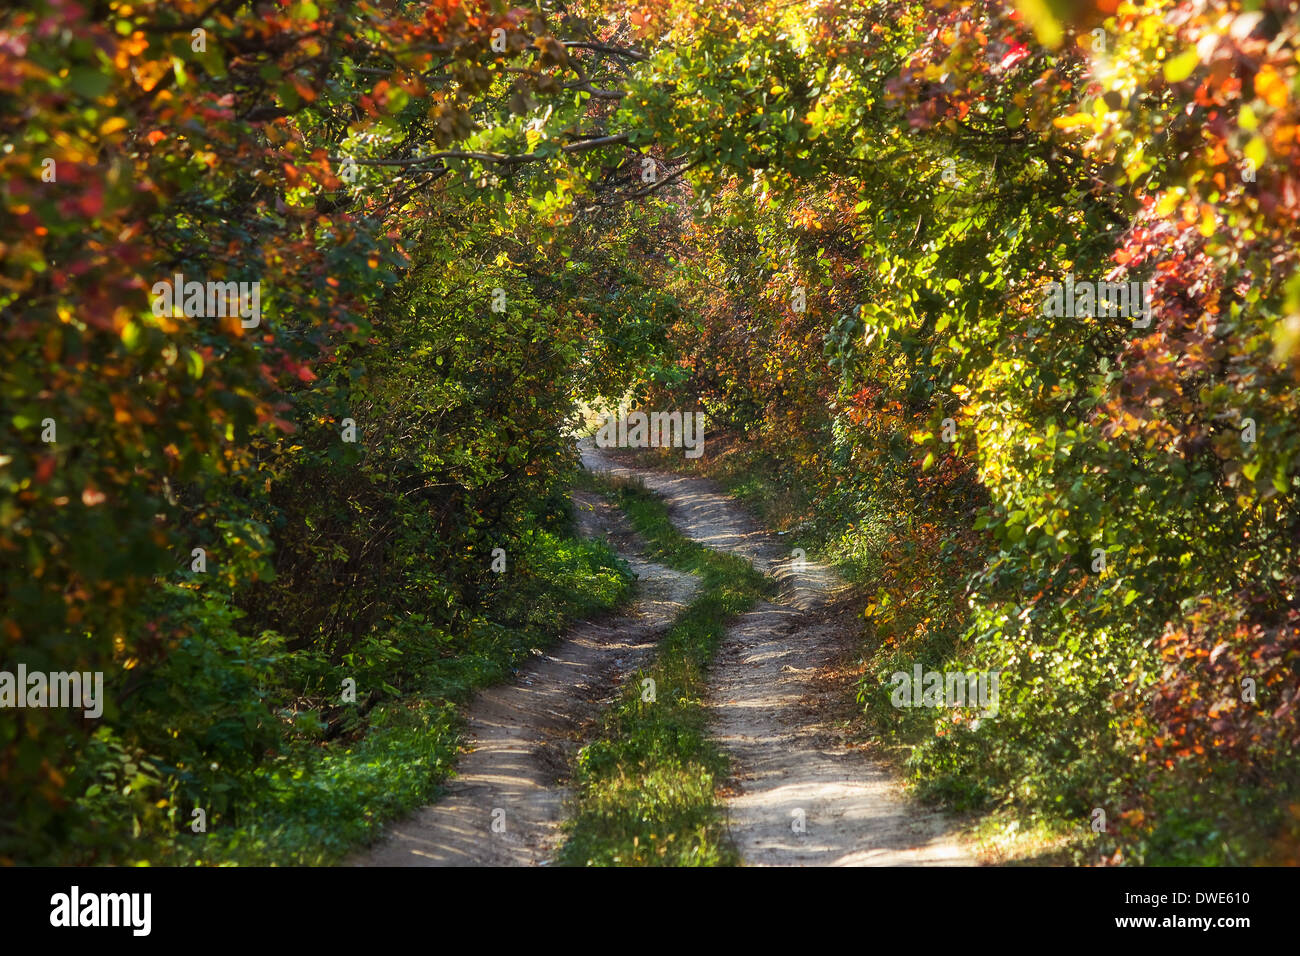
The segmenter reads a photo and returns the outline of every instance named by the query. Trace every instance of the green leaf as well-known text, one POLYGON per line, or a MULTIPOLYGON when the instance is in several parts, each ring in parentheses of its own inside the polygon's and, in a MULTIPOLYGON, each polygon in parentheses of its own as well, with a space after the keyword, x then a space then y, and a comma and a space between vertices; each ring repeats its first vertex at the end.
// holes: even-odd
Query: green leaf
POLYGON ((1197 49, 1193 48, 1165 62, 1164 75, 1167 82, 1177 83, 1187 79, 1193 72, 1201 60, 1197 49))
POLYGON ((73 90, 79 95, 88 99, 96 99, 103 95, 111 87, 111 79, 106 75, 93 67, 76 67, 69 71, 69 82, 73 90))

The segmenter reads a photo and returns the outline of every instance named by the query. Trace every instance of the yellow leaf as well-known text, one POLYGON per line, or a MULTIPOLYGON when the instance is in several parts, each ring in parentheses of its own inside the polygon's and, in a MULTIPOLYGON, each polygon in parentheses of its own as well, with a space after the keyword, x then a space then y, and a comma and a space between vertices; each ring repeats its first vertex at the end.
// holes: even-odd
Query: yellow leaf
POLYGON ((1202 212, 1199 230, 1202 236, 1208 237, 1214 234, 1216 227, 1216 219, 1212 207, 1208 205, 1202 206, 1202 212))
POLYGON ((1046 46, 1054 49, 1059 46, 1063 37, 1063 28, 1053 13, 1052 4, 1046 0, 1017 0, 1016 5, 1026 20, 1034 30, 1039 41, 1046 46))
POLYGON ((1279 110, 1287 105, 1288 93, 1286 84, 1276 70, 1271 66, 1266 64, 1260 68, 1254 80, 1255 92, 1271 106, 1279 110))
POLYGON ((1088 114, 1082 113, 1079 113, 1068 116, 1054 118, 1053 123, 1057 128, 1065 130, 1073 129, 1083 126, 1091 126, 1094 122, 1094 117, 1088 114))
POLYGON ((1166 61, 1164 68, 1164 75, 1167 82, 1176 83, 1186 80, 1195 70, 1200 61, 1200 56, 1197 48, 1192 48, 1166 61))

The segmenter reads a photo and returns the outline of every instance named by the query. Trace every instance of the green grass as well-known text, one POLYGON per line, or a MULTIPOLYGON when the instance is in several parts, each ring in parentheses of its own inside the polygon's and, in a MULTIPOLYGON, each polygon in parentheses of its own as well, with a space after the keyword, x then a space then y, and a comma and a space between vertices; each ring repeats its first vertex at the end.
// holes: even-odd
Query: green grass
POLYGON ((208 834, 178 841, 167 864, 294 866, 333 864, 379 835, 385 823, 435 799, 443 782, 454 767, 461 729, 454 702, 417 697, 372 711, 366 731, 355 743, 297 749, 258 771, 261 784, 257 798, 234 827, 213 827, 208 834))
MULTIPOLYGON (((384 824, 436 799, 445 780, 453 772, 463 730, 458 708, 479 688, 504 681, 537 650, 553 643, 572 621, 611 611, 629 598, 634 583, 629 568, 605 543, 546 532, 533 536, 526 557, 528 573, 517 575, 489 617, 478 617, 454 635, 417 627, 381 636, 396 651, 375 660, 364 683, 401 685, 336 740, 323 742, 314 713, 307 710, 294 718, 301 731, 287 735, 276 753, 240 775, 238 795, 224 812, 208 811, 207 832, 191 833, 188 816, 167 808, 157 809, 154 819, 136 819, 137 837, 125 854, 92 862, 164 865, 325 865, 335 863, 380 835, 384 824)), ((134 812, 124 801, 121 773, 116 773, 82 801, 87 814, 106 825, 134 812)), ((105 767, 132 759, 110 735, 93 739, 87 757, 105 767)), ((235 781, 213 774, 216 788, 233 786, 235 781)))
POLYGON ((575 772, 577 795, 558 862, 564 865, 695 866, 735 865, 739 859, 729 841, 716 790, 728 771, 726 759, 707 734, 704 704, 708 668, 729 620, 754 604, 771 585, 741 557, 716 552, 688 540, 673 527, 663 503, 638 485, 589 477, 590 486, 612 496, 647 542, 649 556, 673 568, 701 576, 700 593, 661 640, 654 666, 628 680, 623 697, 603 716, 598 737, 580 751, 575 772), (643 700, 643 680, 654 680, 655 701, 643 700))

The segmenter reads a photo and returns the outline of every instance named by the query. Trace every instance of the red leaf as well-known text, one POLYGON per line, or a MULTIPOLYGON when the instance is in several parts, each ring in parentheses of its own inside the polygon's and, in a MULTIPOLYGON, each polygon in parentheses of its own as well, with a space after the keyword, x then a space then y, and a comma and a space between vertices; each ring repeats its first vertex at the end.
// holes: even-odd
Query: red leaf
POLYGON ((1008 51, 1001 60, 998 65, 999 70, 1007 70, 1019 63, 1031 55, 1029 49, 1019 42, 1013 41, 1009 44, 1008 51))
POLYGON ((41 458, 37 466, 34 477, 35 484, 46 484, 50 479, 55 469, 56 463, 56 458, 52 455, 41 458))

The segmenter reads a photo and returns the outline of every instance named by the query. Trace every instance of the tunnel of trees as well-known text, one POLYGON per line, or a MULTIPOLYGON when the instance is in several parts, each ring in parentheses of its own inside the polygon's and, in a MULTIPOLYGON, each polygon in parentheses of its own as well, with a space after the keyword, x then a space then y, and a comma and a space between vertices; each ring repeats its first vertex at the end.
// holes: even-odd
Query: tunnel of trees
POLYGON ((1300 849, 1299 621, 1300 353, 1300 14, 1286 1, 543 0, 534 8, 480 0, 21 0, 0 12, 0 429, 0 670, 104 673, 103 712, 7 705, 0 713, 0 862, 332 862, 427 794, 454 764, 456 707, 580 616, 623 600, 629 575, 606 547, 575 536, 569 503, 581 409, 609 403, 705 411, 711 440, 732 442, 798 499, 824 550, 857 570, 866 601, 857 711, 870 732, 909 748, 905 767, 922 794, 947 806, 1087 825, 1094 807, 1111 808, 1081 861, 1235 863, 1294 860, 1300 849), (985 722, 891 708, 887 675, 916 661, 1002 672, 1001 714, 985 722))

